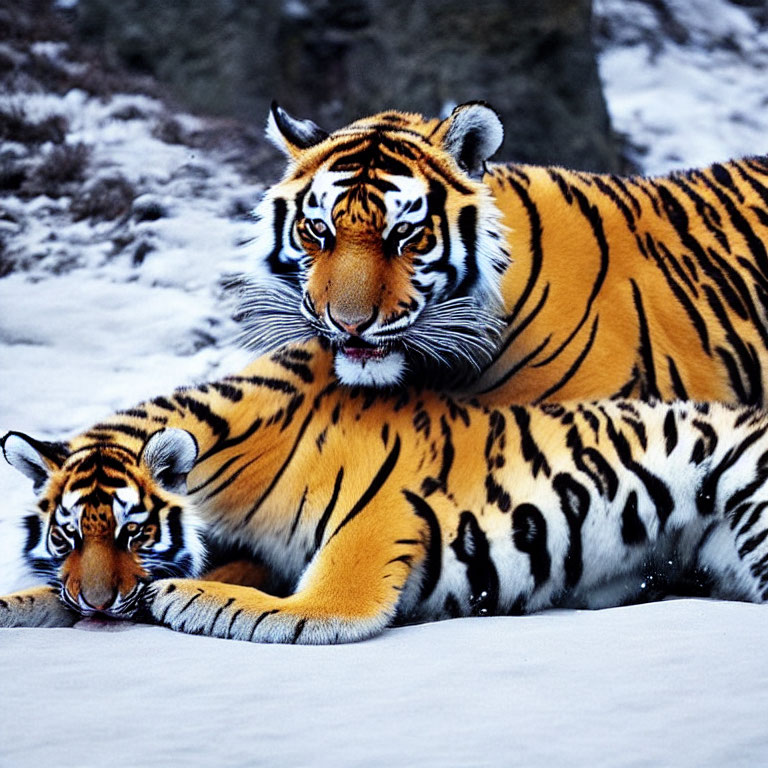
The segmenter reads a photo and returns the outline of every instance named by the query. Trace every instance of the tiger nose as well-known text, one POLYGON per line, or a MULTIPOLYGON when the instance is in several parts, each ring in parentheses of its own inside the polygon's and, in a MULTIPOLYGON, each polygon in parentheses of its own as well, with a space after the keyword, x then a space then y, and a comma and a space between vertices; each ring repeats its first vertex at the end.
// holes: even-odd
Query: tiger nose
POLYGON ((115 601, 117 597, 117 590, 113 587, 108 587, 104 585, 99 585, 91 587, 85 587, 81 588, 80 596, 85 604, 97 611, 102 611, 110 607, 115 601))
POLYGON ((338 328, 352 335, 360 335, 374 323, 378 315, 378 307, 374 307, 369 316, 365 317, 359 312, 352 310, 344 310, 337 307, 332 311, 330 304, 327 311, 329 320, 338 328))

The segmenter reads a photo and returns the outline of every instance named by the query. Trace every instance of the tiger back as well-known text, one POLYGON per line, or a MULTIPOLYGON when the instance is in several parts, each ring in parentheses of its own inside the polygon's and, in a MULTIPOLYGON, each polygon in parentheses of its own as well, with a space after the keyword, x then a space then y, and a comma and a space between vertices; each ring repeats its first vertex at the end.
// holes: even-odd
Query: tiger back
POLYGON ((620 400, 566 405, 506 406, 414 388, 391 392, 340 387, 334 376, 332 353, 316 344, 259 359, 238 375, 157 398, 105 419, 58 448, 12 432, 2 440, 6 459, 38 482, 34 563, 51 585, 0 599, 0 626, 61 625, 92 611, 122 616, 141 615, 179 631, 252 641, 326 643, 360 640, 396 623, 535 611, 554 606, 609 607, 683 591, 764 603, 768 598, 768 424, 764 411, 714 404, 648 404, 620 400), (173 563, 192 575, 200 568, 189 531, 197 519, 222 542, 248 547, 292 587, 281 597, 259 589, 177 576, 173 563), (73 589, 74 565, 110 548, 112 561, 137 559, 144 573, 119 610, 123 586, 115 581, 79 595, 73 589))
POLYGON ((500 120, 488 105, 473 103, 460 106, 443 122, 408 113, 386 112, 356 122, 330 134, 273 106, 268 133, 289 158, 286 175, 269 190, 257 211, 259 220, 252 261, 254 280, 244 291, 245 338, 257 350, 321 335, 334 344, 336 374, 346 384, 384 388, 415 380, 438 388, 487 393, 500 403, 624 397, 713 400, 763 405, 768 364, 768 254, 768 159, 754 157, 656 178, 624 177, 575 172, 553 167, 486 164, 504 136, 500 120))

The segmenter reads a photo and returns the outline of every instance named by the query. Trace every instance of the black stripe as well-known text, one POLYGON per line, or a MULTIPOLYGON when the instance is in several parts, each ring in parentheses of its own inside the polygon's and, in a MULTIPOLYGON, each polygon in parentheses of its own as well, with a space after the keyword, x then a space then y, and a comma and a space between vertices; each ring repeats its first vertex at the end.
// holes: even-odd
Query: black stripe
POLYGON ((717 182, 735 194, 739 202, 743 204, 744 200, 743 195, 734 182, 728 170, 723 165, 716 163, 711 166, 712 174, 717 182))
POLYGON ((244 470, 259 459, 260 459, 262 454, 258 455, 244 464, 234 472, 224 481, 215 488, 210 491, 201 501, 201 503, 205 503, 215 496, 222 492, 234 482, 244 470))
POLYGON ((442 251, 440 258, 430 263, 420 271, 425 273, 434 272, 442 272, 445 276, 449 287, 454 289, 457 278, 457 270, 450 261, 451 251, 451 237, 445 208, 446 198, 446 192, 443 186, 433 180, 430 180, 427 201, 428 215, 438 218, 440 227, 442 251))
POLYGON ((235 601, 235 597, 230 597, 225 604, 221 605, 214 615, 210 628, 209 632, 213 633, 212 632, 220 616, 226 608, 232 605, 235 601))
POLYGON ((289 543, 294 535, 301 517, 306 500, 308 491, 308 487, 305 487, 300 503, 291 526, 288 538, 289 543))
POLYGON ((728 469, 733 466, 750 446, 763 437, 768 427, 763 426, 749 433, 740 444, 730 449, 716 466, 708 473, 698 491, 696 501, 698 511, 701 516, 709 516, 713 514, 714 510, 719 480, 728 469))
POLYGON ((667 356, 668 369, 669 371, 672 387, 675 397, 682 400, 688 400, 689 398, 685 387, 673 359, 669 356, 667 356))
POLYGON ((305 627, 306 623, 306 619, 301 619, 297 624, 295 628, 293 636, 291 642, 292 644, 296 644, 305 627))
POLYGON ((633 489, 630 493, 626 501, 622 514, 622 539, 625 545, 630 546, 640 544, 647 540, 647 532, 645 527, 638 514, 637 495, 633 489))
POLYGON ((637 229, 632 212, 624 202, 612 188, 599 176, 593 176, 594 183, 598 190, 608 197, 616 206, 619 209, 625 220, 629 229, 633 232, 637 229))
POLYGON ((298 431, 297 436, 285 460, 279 469, 275 474, 269 486, 246 514, 241 522, 241 526, 247 525, 258 510, 274 489, 290 464, 296 451, 315 412, 310 411, 298 431))
POLYGON ((547 546, 547 525, 545 517, 538 508, 531 504, 525 503, 515 508, 512 515, 512 536, 515 547, 520 551, 529 555, 531 576, 534 580, 534 589, 538 588, 549 579, 551 571, 551 558, 547 546))
POLYGON ((667 486, 663 481, 633 459, 630 445, 622 433, 617 430, 606 413, 607 434, 613 445, 622 464, 639 478, 645 487, 655 506, 660 528, 663 530, 667 520, 674 510, 674 502, 667 486))
POLYGON ((744 385, 731 355, 719 346, 716 350, 727 367, 732 386, 742 402, 748 404, 763 405, 763 390, 760 365, 753 347, 750 343, 745 344, 740 336, 733 327, 719 298, 709 285, 703 287, 710 306, 720 322, 726 335, 726 339, 738 357, 743 371, 748 381, 748 390, 744 385))
POLYGON ((756 504, 749 518, 739 530, 737 536, 742 536, 748 532, 760 519, 764 510, 768 505, 766 501, 756 504))
POLYGON ((443 444, 440 469, 437 478, 431 477, 424 478, 422 485, 422 492, 424 496, 428 496, 439 489, 447 491, 448 476, 452 467, 455 451, 452 442, 452 434, 451 429, 444 415, 440 419, 443 444))
POLYGON ((606 238, 601 216, 598 208, 590 203, 588 198, 577 187, 572 187, 572 191, 584 216, 590 224, 599 249, 600 259, 600 267, 591 288, 581 319, 564 340, 546 359, 535 364, 534 367, 540 367, 546 365, 560 355, 563 350, 569 345, 587 321, 596 298, 605 280, 607 274, 609 259, 609 246, 606 238))
POLYGON ((233 402, 238 402, 242 399, 243 395, 242 391, 224 382, 212 382, 209 386, 219 393, 223 397, 233 402))
POLYGON ((738 550, 738 554, 740 558, 744 558, 748 554, 760 545, 768 536, 768 528, 767 527, 743 543, 738 550))
POLYGON ((320 548, 325 530, 331 515, 335 508, 337 502, 344 473, 344 468, 340 467, 336 477, 332 493, 329 501, 315 529, 315 540, 314 551, 316 552, 320 548))
POLYGON ((148 440, 149 433, 142 429, 129 425, 117 423, 110 423, 104 422, 93 426, 89 432, 97 430, 104 430, 109 432, 123 434, 144 441, 148 440))
POLYGON ((274 362, 297 376, 305 383, 311 383, 315 380, 310 368, 307 364, 290 360, 281 354, 275 354, 270 359, 274 362))
POLYGON ((470 599, 473 615, 494 614, 498 608, 499 586, 498 574, 491 558, 488 540, 474 515, 469 511, 461 512, 456 539, 450 545, 459 561, 465 563, 470 590, 470 599))
POLYGON ((688 316, 698 335, 703 349, 707 355, 711 355, 711 351, 707 324, 683 288, 674 280, 662 258, 651 235, 646 234, 646 247, 664 276, 670 288, 688 316))
POLYGON ((575 374, 587 356, 594 342, 598 326, 599 317, 596 317, 593 323, 589 338, 586 344, 572 365, 565 373, 563 377, 534 401, 535 405, 543 402, 553 394, 563 387, 575 374))
POLYGON ((227 437, 229 433, 229 426, 228 421, 212 411, 208 405, 192 396, 192 390, 189 394, 178 392, 173 395, 173 399, 177 402, 179 406, 202 423, 206 424, 217 437, 227 437))
POLYGON ((176 409, 174 405, 164 397, 160 396, 159 397, 153 398, 150 402, 154 405, 162 409, 170 411, 175 411, 176 409))
POLYGON ((567 473, 560 473, 553 478, 553 487, 560 499, 561 509, 566 519, 569 529, 569 545, 564 561, 565 589, 573 588, 579 581, 583 572, 581 529, 590 507, 590 496, 588 490, 567 473))
POLYGON ((273 203, 273 248, 266 260, 270 270, 273 274, 280 275, 288 274, 296 272, 297 268, 295 264, 287 263, 280 259, 280 255, 283 249, 283 239, 284 227, 287 214, 287 204, 285 200, 281 198, 276 198, 273 203))
POLYGON ((477 234, 477 210, 475 206, 466 206, 461 209, 458 219, 458 227, 460 236, 465 252, 465 274, 454 295, 459 296, 467 295, 475 285, 479 274, 478 269, 476 248, 477 234))
POLYGON ((393 470, 397 462, 399 456, 401 444, 399 435, 396 435, 392 449, 369 486, 335 530, 329 540, 336 536, 340 530, 359 514, 376 495, 384 484, 393 470))
POLYGON ((526 211, 529 221, 531 262, 531 267, 526 285, 520 296, 512 309, 505 319, 507 324, 511 326, 518 313, 525 304, 537 281, 540 273, 543 259, 542 238, 543 229, 540 215, 537 207, 524 187, 513 178, 508 179, 512 189, 516 192, 526 211))
POLYGON ((252 641, 255 634, 256 630, 263 620, 269 616, 278 613, 280 609, 273 609, 271 610, 265 611, 259 615, 254 624, 251 631, 250 640, 252 641))
POLYGON ((653 358, 651 339, 647 319, 643 305, 641 292, 634 279, 630 279, 633 295, 633 299, 639 327, 639 352, 643 362, 645 377, 645 384, 641 393, 643 399, 660 398, 661 396, 657 386, 655 366, 653 358))
POLYGON ((420 589, 419 599, 423 602, 431 596, 440 578, 442 567, 442 545, 440 524, 434 511, 424 499, 408 490, 404 490, 403 494, 412 507, 415 514, 426 522, 427 530, 427 537, 425 557, 423 563, 423 577, 420 589))
POLYGON ((693 449, 690 461, 695 464, 699 464, 709 457, 713 454, 718 442, 717 434, 714 428, 709 424, 699 419, 693 419, 692 424, 703 436, 696 441, 693 449))
POLYGON ((598 491, 610 501, 614 501, 618 488, 618 476, 604 456, 595 448, 587 447, 574 456, 577 468, 587 474, 597 487, 598 491))
POLYGON ((669 409, 665 418, 663 427, 665 439, 665 443, 666 455, 669 456, 677 445, 678 439, 678 435, 675 418, 675 415, 672 409, 669 409))
POLYGON ((217 479, 236 461, 242 457, 242 454, 238 454, 225 462, 210 476, 203 482, 195 487, 187 487, 187 494, 191 495, 198 492, 217 479))
POLYGON ((256 387, 262 387, 287 394, 294 394, 298 391, 295 385, 285 380, 270 377, 254 376, 245 377, 235 375, 226 377, 223 381, 226 382, 243 383, 252 385, 256 387))
POLYGON ((538 475, 541 470, 545 476, 549 477, 552 472, 546 457, 540 449, 534 439, 530 429, 530 413, 528 409, 518 406, 513 406, 509 408, 515 419, 520 436, 522 456, 525 461, 531 464, 532 475, 535 479, 538 475))

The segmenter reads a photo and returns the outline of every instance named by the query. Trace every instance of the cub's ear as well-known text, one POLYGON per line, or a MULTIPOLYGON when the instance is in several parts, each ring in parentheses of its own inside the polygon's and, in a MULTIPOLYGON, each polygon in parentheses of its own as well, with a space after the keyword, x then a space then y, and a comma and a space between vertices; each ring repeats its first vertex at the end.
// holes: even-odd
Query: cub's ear
POLYGON ((68 455, 68 449, 64 443, 40 441, 20 432, 10 431, 0 441, 4 457, 9 464, 33 480, 35 491, 39 490, 45 483, 53 471, 60 468, 68 455))
POLYGON ((304 150, 324 140, 329 134, 310 120, 300 120, 292 117, 273 100, 268 120, 266 131, 267 138, 279 149, 290 158, 295 158, 304 150))
POLYGON ((452 155, 459 165, 473 179, 481 179, 485 169, 485 163, 501 146, 504 136, 503 124, 497 112, 485 102, 470 102, 456 107, 448 118, 444 120, 436 134, 442 137, 443 147, 452 155))
POLYGON ((186 489, 185 485, 187 475, 194 465, 198 454, 198 447, 195 438, 185 430, 174 428, 165 428, 153 434, 143 448, 140 461, 150 472, 152 476, 164 489, 178 493, 184 493, 186 489))

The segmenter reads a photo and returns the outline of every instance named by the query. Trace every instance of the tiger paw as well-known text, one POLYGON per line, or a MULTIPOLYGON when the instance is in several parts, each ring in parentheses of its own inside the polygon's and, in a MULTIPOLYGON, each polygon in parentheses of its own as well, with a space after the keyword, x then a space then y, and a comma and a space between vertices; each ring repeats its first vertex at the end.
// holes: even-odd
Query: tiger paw
POLYGON ((48 586, 44 586, 24 590, 0 597, 0 628, 37 627, 70 627, 77 621, 78 616, 64 605, 59 598, 57 590, 48 586))
POLYGON ((144 599, 147 610, 155 622, 178 631, 194 634, 255 642, 279 643, 327 644, 361 640, 379 632, 388 621, 385 616, 366 619, 341 617, 330 612, 302 608, 301 599, 296 596, 289 598, 278 598, 251 588, 211 582, 191 580, 166 579, 155 582, 148 588, 144 599))

